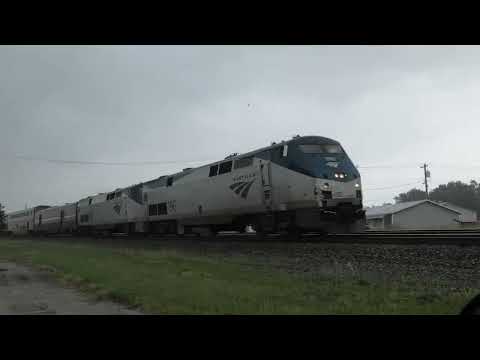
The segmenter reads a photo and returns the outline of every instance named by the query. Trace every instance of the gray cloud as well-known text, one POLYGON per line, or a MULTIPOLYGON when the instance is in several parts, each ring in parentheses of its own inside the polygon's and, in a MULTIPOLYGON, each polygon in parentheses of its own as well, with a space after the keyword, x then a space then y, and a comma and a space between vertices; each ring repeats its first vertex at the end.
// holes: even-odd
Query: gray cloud
MULTIPOLYGON (((393 168, 365 168, 361 170, 365 188, 377 188, 422 181, 421 162, 431 162, 432 185, 455 179, 466 180, 477 178, 479 169, 468 165, 478 164, 474 145, 479 129, 480 106, 476 100, 480 89, 479 75, 480 47, 440 47, 308 46, 1 46, 0 51, 0 200, 11 210, 41 203, 53 204, 76 200, 84 196, 156 177, 192 165, 187 163, 128 166, 57 164, 17 159, 15 155, 55 159, 119 162, 211 160, 224 157, 233 152, 243 152, 298 134, 316 134, 339 139, 357 165, 389 165, 393 168)), ((366 191, 366 203, 390 201, 400 189, 366 191)))

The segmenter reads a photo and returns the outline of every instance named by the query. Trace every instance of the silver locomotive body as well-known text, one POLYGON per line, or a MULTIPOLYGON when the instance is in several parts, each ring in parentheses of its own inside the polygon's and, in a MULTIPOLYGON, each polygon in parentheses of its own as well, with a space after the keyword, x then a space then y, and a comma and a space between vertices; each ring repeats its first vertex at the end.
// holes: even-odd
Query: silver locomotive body
POLYGON ((235 154, 221 161, 196 168, 185 169, 181 172, 111 192, 87 197, 73 204, 48 208, 43 207, 10 215, 9 228, 19 232, 59 233, 64 232, 97 232, 158 233, 213 232, 230 230, 243 231, 249 225, 254 227, 258 233, 285 231, 302 232, 314 231, 335 232, 360 231, 364 225, 365 217, 362 208, 362 195, 360 174, 338 142, 324 137, 306 136, 287 141, 240 155, 235 154))
POLYGON ((361 230, 364 223, 360 175, 338 142, 322 137, 299 137, 292 140, 241 155, 237 155, 212 164, 158 179, 156 184, 145 184, 145 191, 149 229, 154 232, 169 232, 173 229, 178 233, 196 229, 207 228, 214 231, 225 230, 241 230, 248 225, 252 225, 259 232, 274 232, 283 230, 304 232, 309 231, 343 232, 361 230))

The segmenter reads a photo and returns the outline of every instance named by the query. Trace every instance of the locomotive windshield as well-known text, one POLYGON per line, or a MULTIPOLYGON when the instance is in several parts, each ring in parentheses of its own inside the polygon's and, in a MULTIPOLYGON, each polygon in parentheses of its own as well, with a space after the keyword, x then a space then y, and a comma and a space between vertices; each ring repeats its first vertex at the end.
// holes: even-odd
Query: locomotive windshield
POLYGON ((298 145, 299 149, 304 153, 311 154, 340 154, 344 153, 340 145, 332 144, 300 144, 302 145, 298 145))

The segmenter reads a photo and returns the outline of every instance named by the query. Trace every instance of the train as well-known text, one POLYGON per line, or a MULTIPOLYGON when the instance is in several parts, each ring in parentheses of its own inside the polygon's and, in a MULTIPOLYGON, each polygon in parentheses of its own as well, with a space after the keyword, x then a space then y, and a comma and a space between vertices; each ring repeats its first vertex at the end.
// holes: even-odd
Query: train
POLYGON ((288 140, 242 154, 235 153, 215 162, 194 168, 186 168, 179 172, 105 193, 85 197, 75 202, 58 206, 41 205, 7 214, 7 230, 14 234, 109 234, 114 233, 137 234, 169 234, 182 235, 192 233, 213 235, 223 231, 245 232, 249 228, 253 229, 259 238, 271 233, 287 233, 296 238, 306 232, 342 233, 359 232, 365 229, 365 213, 362 202, 362 187, 360 174, 339 141, 319 136, 296 136, 288 140))

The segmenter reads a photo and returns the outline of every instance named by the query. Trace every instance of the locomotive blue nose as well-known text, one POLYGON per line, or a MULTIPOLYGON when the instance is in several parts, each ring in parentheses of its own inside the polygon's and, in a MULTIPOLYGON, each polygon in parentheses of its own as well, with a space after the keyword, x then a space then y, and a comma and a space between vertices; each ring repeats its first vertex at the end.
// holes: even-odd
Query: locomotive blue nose
POLYGON ((343 182, 349 182, 360 178, 360 174, 352 162, 339 144, 330 144, 300 144, 293 146, 289 154, 290 168, 313 177, 343 182))

